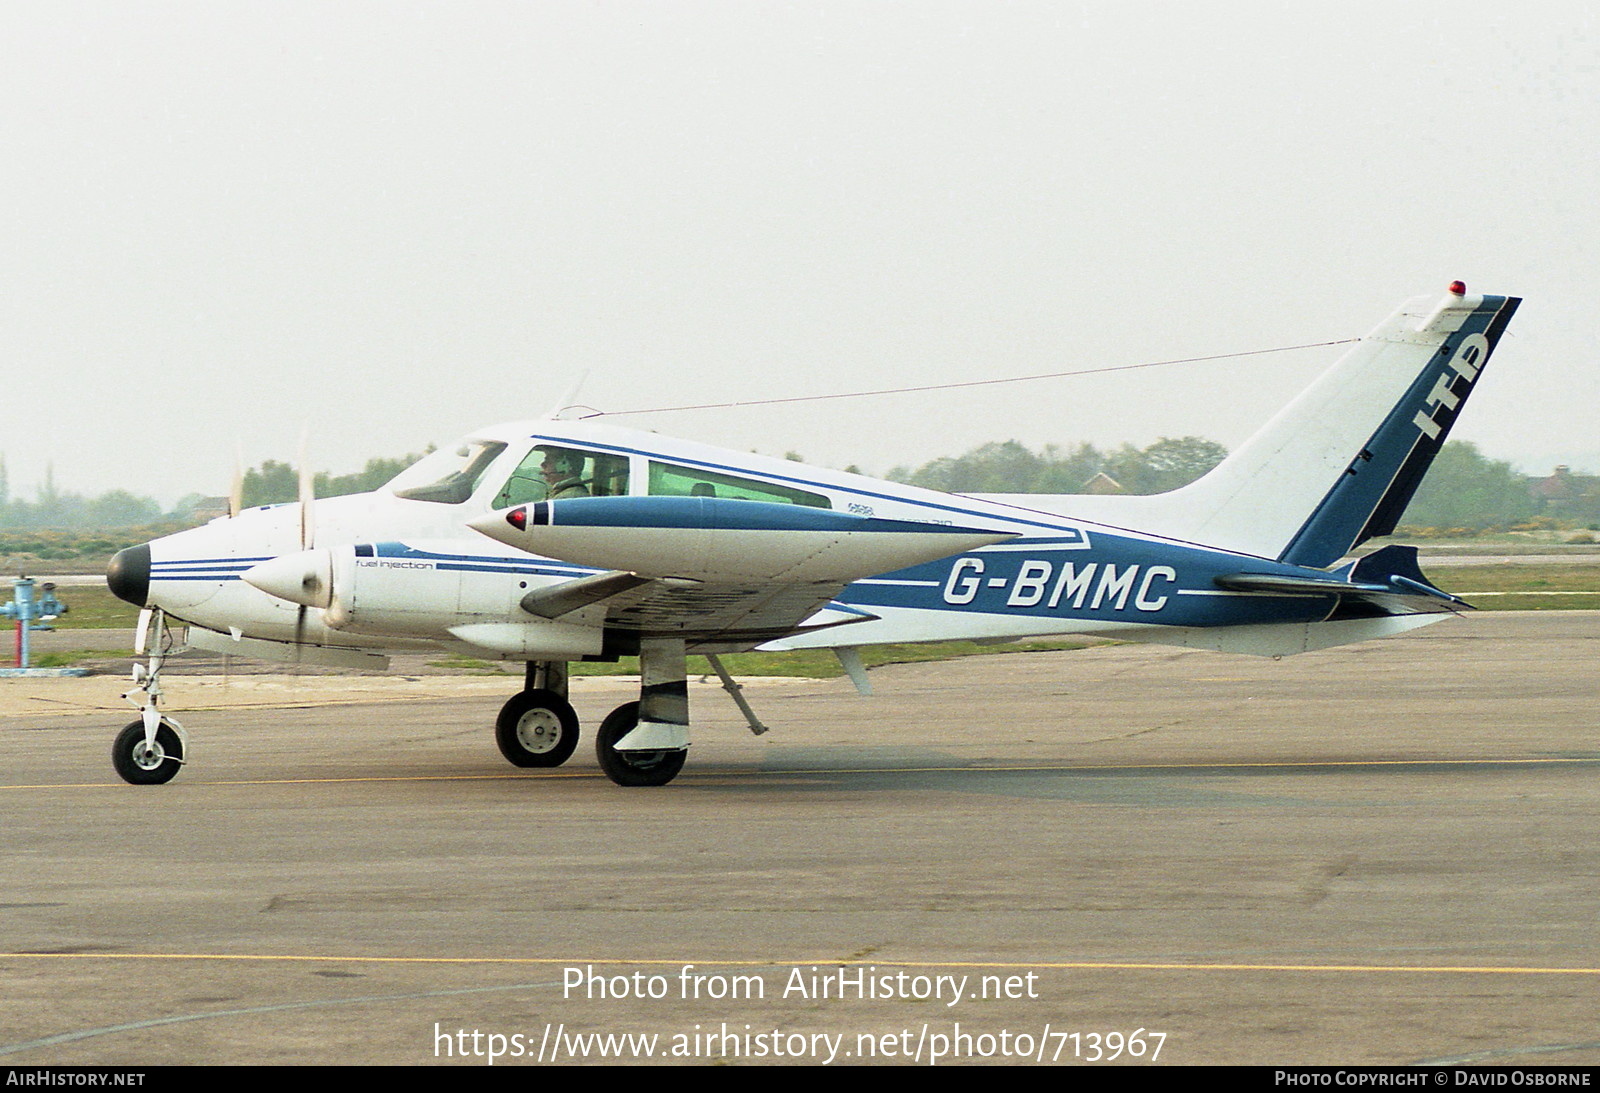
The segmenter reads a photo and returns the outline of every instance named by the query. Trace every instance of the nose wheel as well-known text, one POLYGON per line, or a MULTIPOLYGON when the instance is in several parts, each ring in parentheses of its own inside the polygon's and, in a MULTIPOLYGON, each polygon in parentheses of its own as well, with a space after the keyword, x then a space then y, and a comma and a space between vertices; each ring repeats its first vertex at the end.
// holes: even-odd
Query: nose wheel
POLYGON ((118 735, 113 745, 112 758, 114 769, 125 782, 137 785, 163 784, 176 776, 184 761, 185 747, 180 725, 160 712, 161 685, 160 672, 166 657, 174 652, 171 634, 160 609, 142 611, 135 643, 136 655, 149 650, 148 665, 135 664, 133 671, 134 688, 122 696, 140 711, 140 718, 126 726, 118 735))
POLYGON ((177 774, 183 763, 183 743, 170 724, 163 722, 158 726, 154 741, 148 741, 144 721, 140 719, 128 724, 118 735, 112 748, 112 760, 117 773, 128 783, 138 785, 162 784, 169 781, 177 774))

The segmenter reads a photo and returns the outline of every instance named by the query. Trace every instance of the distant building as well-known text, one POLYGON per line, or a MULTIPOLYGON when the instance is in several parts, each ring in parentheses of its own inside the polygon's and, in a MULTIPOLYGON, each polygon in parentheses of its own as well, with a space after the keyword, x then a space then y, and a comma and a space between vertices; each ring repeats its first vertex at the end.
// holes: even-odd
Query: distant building
POLYGON ((228 497, 203 497, 196 500, 189 509, 189 518, 197 522, 208 521, 217 517, 229 515, 230 503, 228 497))
POLYGON ((1122 494, 1126 492, 1123 486, 1110 476, 1102 472, 1098 472, 1085 483, 1081 493, 1095 495, 1103 495, 1122 494))
POLYGON ((1536 499, 1552 507, 1577 500, 1586 493, 1595 489, 1600 477, 1587 475, 1574 475, 1568 465, 1558 465, 1550 476, 1542 478, 1529 478, 1529 494, 1536 499))
POLYGON ((1539 503, 1543 514, 1556 517, 1569 516, 1586 517, 1592 514, 1600 504, 1600 475, 1574 474, 1569 465, 1558 465, 1548 477, 1530 477, 1527 481, 1530 496, 1539 503))

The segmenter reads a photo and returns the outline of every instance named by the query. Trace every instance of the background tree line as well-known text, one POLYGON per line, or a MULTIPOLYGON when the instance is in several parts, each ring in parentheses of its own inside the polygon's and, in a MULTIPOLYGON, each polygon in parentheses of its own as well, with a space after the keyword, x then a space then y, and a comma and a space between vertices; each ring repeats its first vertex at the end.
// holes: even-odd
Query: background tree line
MULTIPOLYGON (((369 492, 382 486, 404 469, 422 458, 422 454, 409 454, 403 457, 370 459, 361 471, 339 476, 317 471, 313 480, 314 495, 319 498, 369 492)), ((268 460, 244 473, 242 484, 241 507, 245 508, 295 501, 299 498, 299 471, 291 464, 268 460)))
MULTIPOLYGON (((3 461, 0 457, 0 531, 68 530, 83 531, 148 526, 169 523, 186 524, 218 514, 214 509, 227 500, 196 493, 185 496, 168 512, 153 499, 118 489, 93 497, 58 491, 50 469, 34 500, 12 497, 3 461)), ((298 471, 290 464, 269 459, 242 475, 241 508, 298 500, 298 471)), ((371 458, 362 470, 341 476, 319 471, 314 477, 314 493, 319 498, 366 492, 380 487, 422 455, 414 454, 395 458, 371 458)))
MULTIPOLYGON (((949 492, 976 493, 1089 493, 1096 475, 1107 475, 1124 494, 1152 494, 1179 488, 1212 468, 1228 454, 1222 445, 1199 437, 1163 438, 1142 450, 1129 444, 1105 453, 1086 443, 1067 450, 1051 445, 1035 453, 1016 441, 985 444, 959 456, 940 458, 914 469, 899 466, 889 473, 890 479, 949 492)), ((1405 513, 1400 530, 1479 531, 1491 528, 1513 528, 1540 520, 1590 527, 1600 524, 1600 476, 1575 476, 1575 495, 1555 505, 1535 496, 1530 478, 1516 471, 1509 462, 1488 459, 1471 442, 1451 441, 1444 446, 1405 513)))
POLYGON ((124 490, 115 490, 92 498, 59 491, 55 485, 53 468, 47 468, 45 479, 38 489, 34 501, 12 497, 4 458, 0 455, 0 530, 68 529, 85 530, 147 525, 159 521, 163 515, 160 507, 153 499, 134 495, 124 490))
POLYGON ((959 456, 939 458, 914 470, 900 466, 888 472, 889 479, 948 492, 983 493, 1076 493, 1105 491, 1141 494, 1166 492, 1191 482, 1223 460, 1228 450, 1216 442, 1193 436, 1174 439, 1165 437, 1142 450, 1129 445, 1104 453, 1086 442, 1068 450, 1050 444, 1036 454, 1014 440, 983 445, 959 456), (1115 483, 1115 490, 1107 482, 1100 491, 1089 489, 1097 475, 1105 475, 1115 483))
MULTIPOLYGON (((1183 486, 1215 466, 1228 454, 1221 444, 1198 437, 1163 438, 1142 449, 1127 444, 1106 452, 1086 443, 1066 448, 1050 445, 1036 452, 1015 441, 993 442, 913 468, 895 467, 886 478, 952 493, 1083 493, 1097 488, 1141 495, 1163 492, 1183 486)), ((1600 477, 1576 475, 1576 493, 1555 505, 1535 496, 1528 479, 1507 462, 1488 459, 1470 442, 1447 442, 1404 517, 1402 528, 1478 530, 1511 527, 1542 519, 1559 518, 1564 524, 1592 527, 1600 523, 1600 477)), ((189 523, 214 515, 219 499, 192 493, 167 513, 152 499, 118 489, 92 498, 58 491, 49 471, 34 500, 12 498, 4 462, 0 456, 0 533, 42 530, 84 531, 189 523)), ((243 507, 295 501, 298 495, 298 474, 290 463, 268 460, 242 475, 243 507)), ((363 492, 378 488, 422 455, 370 459, 360 471, 344 475, 316 474, 313 485, 318 498, 363 492)))

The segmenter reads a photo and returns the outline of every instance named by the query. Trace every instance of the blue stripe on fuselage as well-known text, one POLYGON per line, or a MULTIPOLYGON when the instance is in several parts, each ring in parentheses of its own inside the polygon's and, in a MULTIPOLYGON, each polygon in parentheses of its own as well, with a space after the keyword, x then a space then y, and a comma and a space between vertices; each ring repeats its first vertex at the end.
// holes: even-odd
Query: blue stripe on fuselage
POLYGON ((947 524, 872 517, 798 505, 727 498, 684 496, 579 497, 538 503, 530 507, 534 514, 534 522, 563 527, 603 527, 857 533, 861 532, 929 535, 948 534, 970 534, 973 529, 947 524), (542 510, 548 514, 548 520, 537 518, 542 510))
POLYGON ((240 579, 243 573, 260 562, 269 560, 265 557, 243 557, 154 560, 151 563, 150 581, 154 582, 163 581, 204 582, 226 582, 240 579))
POLYGON ((1093 549, 1067 554, 1047 541, 1037 541, 1035 550, 986 548, 853 583, 840 594, 838 602, 866 608, 897 608, 1081 620, 1088 619, 1177 626, 1210 626, 1321 620, 1338 602, 1334 594, 1231 593, 1218 588, 1214 578, 1246 567, 1253 572, 1326 577, 1325 573, 1258 559, 1242 560, 1240 555, 1097 533, 1093 549))

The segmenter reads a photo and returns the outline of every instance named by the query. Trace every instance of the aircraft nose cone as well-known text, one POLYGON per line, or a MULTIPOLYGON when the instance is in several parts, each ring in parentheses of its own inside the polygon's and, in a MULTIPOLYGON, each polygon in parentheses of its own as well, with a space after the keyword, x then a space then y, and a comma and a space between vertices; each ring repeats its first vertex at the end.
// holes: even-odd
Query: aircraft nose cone
POLYGON ((521 506, 508 511, 497 511, 467 521, 468 526, 474 530, 500 542, 515 546, 527 523, 526 510, 533 506, 521 506))
POLYGON ((151 566, 151 552, 147 543, 117 551, 108 565, 106 577, 109 590, 120 599, 142 608, 148 606, 148 600, 151 566))

